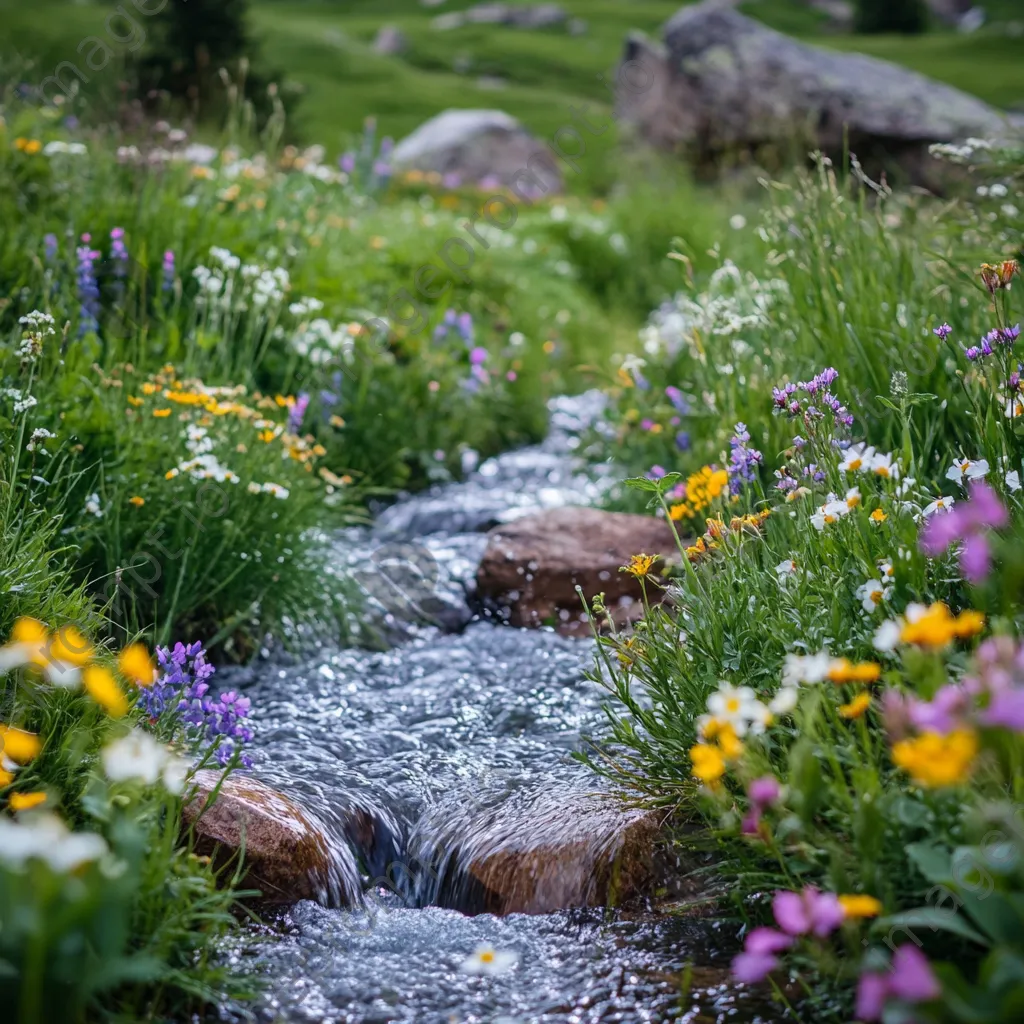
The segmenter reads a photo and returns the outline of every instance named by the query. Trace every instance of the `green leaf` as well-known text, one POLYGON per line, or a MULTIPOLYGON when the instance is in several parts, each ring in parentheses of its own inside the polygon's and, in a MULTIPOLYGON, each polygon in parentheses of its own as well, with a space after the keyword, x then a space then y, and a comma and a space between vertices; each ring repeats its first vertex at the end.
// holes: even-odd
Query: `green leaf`
POLYGON ((906 852, 911 861, 926 880, 936 885, 952 885, 953 877, 952 860, 950 852, 937 846, 922 842, 911 844, 906 847, 906 852))
POLYGON ((873 932, 883 932, 887 930, 902 928, 913 929, 927 929, 931 932, 942 931, 954 934, 983 946, 989 946, 987 939, 971 927, 963 913, 931 907, 921 907, 878 919, 871 928, 873 932))

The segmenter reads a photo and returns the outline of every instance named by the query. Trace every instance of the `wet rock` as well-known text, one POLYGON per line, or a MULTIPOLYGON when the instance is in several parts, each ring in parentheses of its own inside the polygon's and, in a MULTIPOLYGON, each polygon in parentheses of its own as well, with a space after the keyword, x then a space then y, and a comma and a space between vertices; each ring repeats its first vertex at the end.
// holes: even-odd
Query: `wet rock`
MULTIPOLYGON (((309 811, 254 778, 235 773, 226 780, 212 805, 203 810, 221 775, 216 771, 204 770, 196 774, 197 795, 184 808, 183 824, 196 830, 198 852, 215 857, 216 861, 226 862, 244 848, 245 874, 240 887, 260 889, 264 899, 274 903, 311 899, 328 906, 355 906, 361 899, 360 873, 348 846, 334 839, 324 824, 309 811)), ((354 820, 353 827, 365 831, 371 828, 366 822, 354 820)))
POLYGON ((663 520, 652 517, 580 507, 562 507, 527 516, 492 530, 477 576, 477 594, 487 607, 496 608, 511 626, 526 627, 554 624, 565 634, 586 634, 590 631, 576 587, 580 586, 588 600, 603 592, 605 603, 622 625, 642 615, 640 582, 620 569, 635 554, 644 553, 679 559, 678 550, 670 526, 663 520))
MULTIPOLYGON (((393 154, 394 165, 403 169, 436 172, 466 183, 486 183, 509 187, 526 201, 562 191, 562 179, 553 154, 513 117, 499 110, 473 110, 451 109, 432 118, 399 143, 393 154)), ((499 221, 507 220, 508 210, 495 208, 493 215, 499 221)))
POLYGON ((406 35, 395 25, 386 25, 381 27, 375 39, 373 46, 374 52, 381 55, 390 56, 402 55, 408 48, 408 41, 406 35))
POLYGON ((850 146, 867 168, 898 165, 910 176, 925 181, 936 171, 926 152, 930 143, 1006 134, 1006 118, 980 100, 891 63, 856 53, 829 52, 801 43, 715 2, 684 8, 665 25, 663 45, 634 33, 627 42, 624 62, 641 61, 643 73, 623 67, 621 79, 635 87, 619 89, 618 117, 647 141, 660 148, 686 150, 700 162, 714 162, 750 151, 777 160, 815 146, 841 156, 846 132, 850 146))
MULTIPOLYGON (((450 808, 437 842, 451 845, 442 869, 434 902, 469 913, 516 914, 547 914, 574 908, 618 906, 642 894, 651 883, 660 822, 657 813, 623 807, 613 797, 570 790, 559 792, 544 790, 519 793, 486 812, 468 812, 464 818, 450 808)), ((430 822, 421 827, 429 834, 430 822)))

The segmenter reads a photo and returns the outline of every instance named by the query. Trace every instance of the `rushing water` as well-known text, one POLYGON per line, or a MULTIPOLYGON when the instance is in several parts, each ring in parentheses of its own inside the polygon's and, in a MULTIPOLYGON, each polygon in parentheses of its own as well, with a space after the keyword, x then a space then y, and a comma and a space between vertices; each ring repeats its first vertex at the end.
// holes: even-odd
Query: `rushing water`
POLYGON ((336 571, 354 571, 376 599, 381 629, 403 640, 386 651, 328 650, 293 664, 270 663, 236 673, 231 683, 246 688, 258 727, 255 775, 299 800, 334 830, 338 843, 353 841, 353 808, 366 823, 358 853, 365 876, 346 880, 348 889, 364 890, 353 910, 299 902, 231 952, 269 981, 253 1015, 259 1022, 481 1022, 696 1021, 758 1019, 722 982, 723 955, 715 926, 654 911, 581 910, 539 915, 482 913, 459 875, 458 857, 500 845, 512 821, 557 834, 586 803, 598 822, 605 807, 597 778, 570 757, 583 738, 602 731, 601 689, 584 677, 593 664, 594 644, 542 630, 520 631, 472 617, 472 581, 489 526, 540 508, 597 499, 606 481, 581 471, 574 456, 577 431, 594 411, 587 396, 555 404, 552 435, 544 445, 485 462, 464 482, 398 503, 382 515, 372 531, 350 532, 338 543, 336 571), (519 955, 516 966, 500 977, 471 977, 459 970, 464 959, 483 942, 519 955), (681 972, 695 965, 685 984, 681 972))

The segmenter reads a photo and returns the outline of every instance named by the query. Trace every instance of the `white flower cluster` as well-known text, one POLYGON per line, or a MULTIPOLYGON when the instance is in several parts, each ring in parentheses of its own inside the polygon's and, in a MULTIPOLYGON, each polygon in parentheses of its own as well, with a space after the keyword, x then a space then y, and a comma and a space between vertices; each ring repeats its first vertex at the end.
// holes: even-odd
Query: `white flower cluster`
POLYGON ((13 404, 13 410, 15 414, 24 413, 38 404, 36 397, 29 395, 24 395, 20 390, 13 388, 0 389, 0 397, 4 397, 12 400, 13 404))
POLYGON ((26 445, 27 451, 32 452, 40 449, 45 454, 44 444, 46 440, 54 438, 56 435, 47 429, 43 428, 36 428, 32 433, 29 440, 26 445))
POLYGON ((963 144, 947 143, 936 143, 929 146, 929 154, 938 159, 944 159, 956 164, 965 164, 970 162, 976 157, 989 152, 996 148, 993 143, 987 140, 976 138, 968 138, 963 144))
POLYGON ((86 499, 84 509, 85 513, 93 516, 97 518, 102 518, 104 513, 98 493, 94 492, 86 499))
POLYGON ((78 156, 87 154, 87 148, 84 144, 76 142, 52 141, 44 145, 43 152, 44 156, 67 155, 78 156))
POLYGON ((354 349, 354 334, 360 330, 360 324, 350 323, 335 327, 325 318, 317 318, 305 324, 292 338, 292 346, 298 354, 307 358, 316 365, 321 365, 339 356, 347 363, 351 363, 354 349))
POLYGON ((737 687, 725 681, 721 681, 718 690, 709 697, 707 704, 707 713, 698 719, 697 724, 701 735, 706 735, 709 725, 727 725, 732 728, 736 736, 741 738, 749 733, 756 735, 763 734, 771 721, 771 712, 769 707, 759 701, 753 689, 746 686, 737 687))
POLYGON ((240 258, 225 248, 213 246, 209 252, 214 268, 199 264, 192 272, 201 289, 197 303, 214 305, 223 311, 243 312, 252 306, 258 310, 276 309, 283 303, 290 286, 290 276, 283 267, 267 268, 254 264, 243 264, 240 258))
POLYGON ((247 487, 248 492, 255 495, 262 494, 269 494, 280 500, 285 500, 289 498, 290 494, 289 489, 281 485, 270 482, 262 484, 251 482, 247 487))
POLYGON ((98 860, 109 851, 103 836, 90 832, 71 832, 55 814, 38 813, 16 821, 0 817, 0 862, 19 871, 30 861, 43 861, 55 872, 66 873, 98 860))
POLYGON ((170 793, 182 794, 190 763, 161 744, 150 734, 134 728, 129 734, 108 744, 101 753, 103 768, 108 779, 113 782, 137 781, 145 785, 153 785, 160 781, 170 793))
POLYGON ((751 274, 743 274, 732 261, 727 260, 713 273, 706 291, 694 297, 681 292, 654 312, 640 336, 647 355, 674 358, 685 346, 699 362, 706 362, 705 348, 700 339, 713 335, 735 338, 747 329, 768 326, 767 314, 779 296, 789 288, 783 279, 760 280, 751 274))

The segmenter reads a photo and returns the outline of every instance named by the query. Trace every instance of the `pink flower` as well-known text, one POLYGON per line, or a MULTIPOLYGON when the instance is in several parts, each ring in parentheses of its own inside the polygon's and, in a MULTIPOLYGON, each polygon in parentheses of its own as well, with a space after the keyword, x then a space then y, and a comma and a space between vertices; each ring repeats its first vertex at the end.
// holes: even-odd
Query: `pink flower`
POLYGON ((855 1014, 858 1021, 871 1022, 879 1020, 882 1014, 889 991, 888 978, 882 973, 864 973, 859 980, 856 1001, 855 1014))
POLYGON ((863 974, 859 980, 856 1003, 856 1015, 858 1020, 868 1022, 879 1020, 889 1000, 893 999, 913 1004, 935 1000, 941 993, 941 988, 925 955, 915 946, 908 944, 897 949, 893 957, 889 973, 871 972, 863 974))
POLYGON ((980 715, 981 721, 986 725, 1006 728, 1018 732, 1024 732, 1024 690, 1019 689, 1006 691, 994 694, 988 707, 980 715))
POLYGON ((941 988, 926 957, 915 945, 906 944, 895 951, 892 963, 892 975, 889 981, 890 992, 903 1001, 912 1003, 923 1002, 935 999, 941 994, 941 988))
POLYGON ((732 963, 732 974, 736 980, 745 983, 755 983, 764 979, 780 962, 775 954, 789 947, 793 940, 788 936, 768 927, 759 927, 750 932, 746 938, 744 952, 735 957, 732 963))
POLYGON ((810 932, 819 937, 826 937, 841 924, 845 916, 843 909, 834 893, 823 893, 812 887, 808 887, 802 893, 786 892, 777 892, 773 901, 773 913, 778 926, 789 935, 802 935, 810 932))
POLYGON ((1004 527, 1008 521, 1008 513, 995 491, 981 479, 971 482, 969 501, 947 512, 931 516, 921 533, 919 544, 922 551, 931 557, 937 557, 958 541, 963 541, 959 557, 962 574, 970 582, 976 584, 987 578, 991 568, 990 545, 984 531, 1004 527))
POLYGON ((754 780, 750 784, 748 788, 748 796, 754 805, 764 809, 776 802, 780 797, 781 789, 775 776, 767 775, 754 780))
POLYGON ((945 735, 960 727, 970 704, 969 695, 963 687, 953 684, 948 684, 939 689, 930 703, 910 698, 908 702, 909 720, 918 730, 935 732, 945 735))

